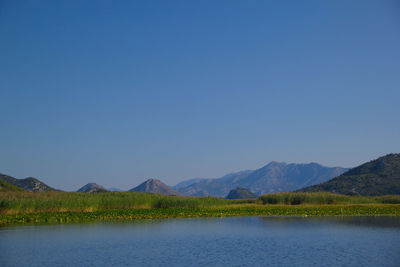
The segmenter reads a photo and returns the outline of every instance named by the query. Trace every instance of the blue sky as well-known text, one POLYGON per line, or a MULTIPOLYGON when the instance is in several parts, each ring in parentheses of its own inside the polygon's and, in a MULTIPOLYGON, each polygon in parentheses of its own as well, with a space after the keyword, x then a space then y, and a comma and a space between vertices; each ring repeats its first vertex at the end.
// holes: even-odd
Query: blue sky
POLYGON ((218 177, 233 171, 258 168, 273 160, 299 163, 316 162, 329 166, 351 167, 391 152, 400 152, 400 4, 395 1, 103 1, 4 1, 0 1, 0 142, 0 172, 20 178, 34 176, 57 188, 74 191, 88 182, 96 182, 107 187, 131 188, 148 178, 159 178, 170 185, 191 177, 218 177))

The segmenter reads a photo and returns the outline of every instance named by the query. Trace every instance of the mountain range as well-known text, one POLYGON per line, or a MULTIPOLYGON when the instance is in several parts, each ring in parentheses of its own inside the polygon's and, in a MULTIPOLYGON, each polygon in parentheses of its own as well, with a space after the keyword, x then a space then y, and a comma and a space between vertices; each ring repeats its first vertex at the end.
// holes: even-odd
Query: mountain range
POLYGON ((329 192, 350 195, 359 195, 372 196, 396 194, 400 194, 400 154, 389 154, 366 163, 354 168, 331 180, 326 182, 299 190, 302 192, 329 192))
POLYGON ((259 169, 253 170, 246 170, 234 173, 228 174, 220 178, 212 179, 205 179, 197 178, 184 181, 172 187, 183 195, 192 196, 210 196, 225 197, 233 188, 240 187, 246 188, 257 195, 280 192, 287 192, 297 190, 309 186, 321 183, 329 180, 339 175, 348 170, 347 168, 337 167, 326 167, 316 163, 302 164, 286 163, 273 161, 259 169))
MULTIPOLYGON (((225 197, 229 194, 235 197, 245 194, 253 194, 260 195, 268 193, 297 191, 302 192, 330 192, 351 195, 365 195, 369 196, 395 194, 400 194, 400 154, 389 154, 361 165, 352 169, 337 167, 329 168, 316 163, 302 164, 290 164, 274 161, 256 170, 246 170, 226 175, 220 178, 213 179, 197 178, 186 180, 171 188, 159 180, 151 179, 128 191, 154 193, 168 195, 207 196, 225 197)), ((0 192, 22 190, 36 192, 59 191, 32 177, 19 179, 0 173, 0 192)), ((94 183, 90 183, 79 189, 78 192, 101 192, 108 191, 103 187, 94 183)))

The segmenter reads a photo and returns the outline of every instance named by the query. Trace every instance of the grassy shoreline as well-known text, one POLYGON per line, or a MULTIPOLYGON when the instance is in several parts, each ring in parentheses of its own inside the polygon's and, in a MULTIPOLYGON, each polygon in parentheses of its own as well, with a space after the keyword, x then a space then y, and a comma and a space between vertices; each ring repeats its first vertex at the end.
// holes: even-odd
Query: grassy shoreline
POLYGON ((400 216, 400 205, 394 204, 361 204, 357 205, 303 205, 299 206, 277 205, 237 205, 220 207, 202 208, 170 208, 164 209, 160 208, 140 209, 108 210, 89 212, 47 212, 16 214, 0 214, 0 226, 25 224, 68 223, 102 222, 107 221, 131 221, 147 219, 182 218, 211 217, 253 216, 346 216, 350 215, 363 216, 380 216, 384 215, 395 216, 400 216))
POLYGON ((27 192, 7 192, 0 194, 0 226, 26 224, 73 223, 111 221, 130 221, 146 219, 179 218, 208 217, 253 216, 336 216, 359 215, 378 216, 383 215, 400 216, 400 196, 367 197, 351 196, 323 193, 282 193, 265 195, 256 199, 238 200, 231 200, 209 197, 189 197, 167 196, 152 194, 125 192, 99 193, 95 194, 56 192, 37 193, 27 192))

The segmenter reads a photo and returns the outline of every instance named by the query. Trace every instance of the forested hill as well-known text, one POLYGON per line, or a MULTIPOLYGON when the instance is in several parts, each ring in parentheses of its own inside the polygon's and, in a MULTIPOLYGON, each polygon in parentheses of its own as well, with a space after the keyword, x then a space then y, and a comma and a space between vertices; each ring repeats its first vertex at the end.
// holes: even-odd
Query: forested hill
POLYGON ((400 194, 400 154, 389 154, 361 165, 352 169, 333 179, 326 182, 299 190, 302 192, 330 192, 351 195, 355 195, 376 196, 383 195, 400 194))

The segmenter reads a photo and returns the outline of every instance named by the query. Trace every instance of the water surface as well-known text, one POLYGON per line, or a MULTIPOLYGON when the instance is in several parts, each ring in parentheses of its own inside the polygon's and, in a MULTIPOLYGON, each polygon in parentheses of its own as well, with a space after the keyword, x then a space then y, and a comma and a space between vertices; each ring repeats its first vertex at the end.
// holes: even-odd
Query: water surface
POLYGON ((282 266, 400 266, 400 217, 323 217, 319 218, 281 217, 235 217, 233 218, 183 219, 158 220, 129 223, 58 225, 5 227, 0 228, 0 266, 108 266, 112 265, 127 266, 282 266))

